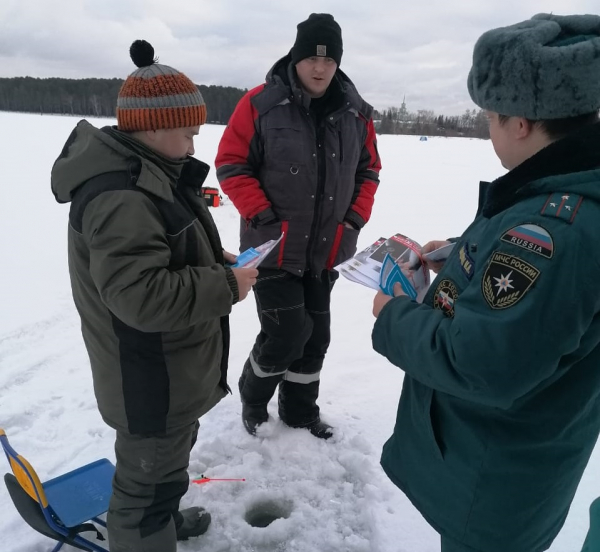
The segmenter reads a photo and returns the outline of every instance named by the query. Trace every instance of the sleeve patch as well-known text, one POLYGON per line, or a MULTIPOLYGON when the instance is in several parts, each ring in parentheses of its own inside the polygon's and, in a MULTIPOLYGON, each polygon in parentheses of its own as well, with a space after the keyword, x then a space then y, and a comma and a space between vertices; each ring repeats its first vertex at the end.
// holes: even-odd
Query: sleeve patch
POLYGON ((521 224, 508 230, 501 236, 500 240, 540 255, 549 259, 553 257, 554 249, 554 244, 553 239, 547 230, 538 225, 532 224, 521 224))
POLYGON ((452 280, 445 279, 440 282, 435 291, 433 301, 433 307, 436 309, 441 310, 446 317, 453 318, 455 311, 455 304, 459 294, 457 286, 452 280))
POLYGON ((572 224, 583 200, 582 196, 575 194, 568 194, 557 192, 550 194, 544 206, 541 211, 542 215, 555 218, 559 218, 570 224, 572 224))
POLYGON ((504 309, 515 305, 529 290, 540 274, 540 270, 520 258, 497 251, 492 254, 491 259, 482 279, 482 290, 485 300, 492 309, 504 309))
POLYGON ((474 262, 468 251, 469 244, 465 242, 459 251, 459 259, 462 270, 468 280, 472 279, 474 272, 474 262))

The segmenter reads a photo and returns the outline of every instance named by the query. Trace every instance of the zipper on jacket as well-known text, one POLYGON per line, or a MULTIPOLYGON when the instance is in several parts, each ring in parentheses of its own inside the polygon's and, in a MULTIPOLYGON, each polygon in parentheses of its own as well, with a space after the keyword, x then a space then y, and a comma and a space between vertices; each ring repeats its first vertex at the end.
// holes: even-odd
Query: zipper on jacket
MULTIPOLYGON (((320 126, 316 130, 317 168, 317 188, 315 198, 313 221, 311 229, 309 243, 307 249, 307 265, 310 270, 313 250, 315 247, 315 242, 317 238, 316 234, 320 225, 321 209, 325 184, 326 170, 326 162, 324 149, 325 127, 325 123, 323 120, 320 126)), ((311 116, 311 121, 314 121, 311 116)))
POLYGON ((136 184, 140 173, 140 162, 134 158, 128 165, 128 174, 131 184, 134 185, 136 184))
POLYGON ((340 163, 343 162, 344 155, 343 142, 342 136, 342 132, 341 128, 338 132, 339 142, 339 159, 340 163))

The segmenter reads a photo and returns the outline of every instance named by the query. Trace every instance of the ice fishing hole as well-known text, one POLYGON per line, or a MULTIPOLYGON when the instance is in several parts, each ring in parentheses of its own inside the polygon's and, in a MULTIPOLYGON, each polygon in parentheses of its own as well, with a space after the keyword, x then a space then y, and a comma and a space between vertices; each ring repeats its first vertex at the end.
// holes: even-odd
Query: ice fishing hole
POLYGON ((293 507, 291 501, 286 501, 282 503, 272 500, 265 500, 255 503, 248 508, 244 518, 247 523, 253 527, 264 528, 268 526, 274 521, 278 519, 287 519, 291 514, 293 507))

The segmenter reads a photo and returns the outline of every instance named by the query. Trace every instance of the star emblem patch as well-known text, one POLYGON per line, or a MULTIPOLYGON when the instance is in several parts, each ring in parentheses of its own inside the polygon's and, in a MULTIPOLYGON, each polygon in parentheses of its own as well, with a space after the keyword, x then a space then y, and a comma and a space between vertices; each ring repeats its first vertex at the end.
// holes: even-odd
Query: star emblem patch
POLYGON ((485 300, 492 309, 504 309, 515 305, 526 293, 541 273, 537 268, 517 257, 496 251, 492 255, 490 262, 484 274, 482 282, 482 289, 485 300))

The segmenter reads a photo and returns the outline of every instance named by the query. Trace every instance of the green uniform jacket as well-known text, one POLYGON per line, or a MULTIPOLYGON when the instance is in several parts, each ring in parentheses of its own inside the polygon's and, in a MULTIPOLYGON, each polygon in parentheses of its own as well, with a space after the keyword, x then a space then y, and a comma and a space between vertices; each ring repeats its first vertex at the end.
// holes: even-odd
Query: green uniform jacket
POLYGON ((483 552, 534 552, 546 550, 560 530, 600 429, 600 128, 598 124, 552 144, 482 190, 479 213, 460 239, 420 305, 403 296, 392 300, 382 310, 373 330, 373 348, 406 372, 393 435, 384 446, 381 463, 391 480, 402 489, 433 527, 443 535, 483 552))
POLYGON ((95 392, 100 412, 107 424, 118 430, 144 435, 160 433, 191 423, 215 405, 227 392, 226 376, 229 341, 228 315, 238 296, 235 278, 231 270, 224 268, 222 250, 217 230, 199 191, 209 166, 190 157, 186 162, 170 162, 113 128, 98 129, 82 120, 73 131, 52 170, 52 189, 59 203, 71 202, 68 233, 69 268, 74 301, 82 320, 82 333, 91 363, 95 392))
POLYGON ((581 552, 596 552, 600 551, 600 497, 594 501, 590 507, 590 527, 581 552))

